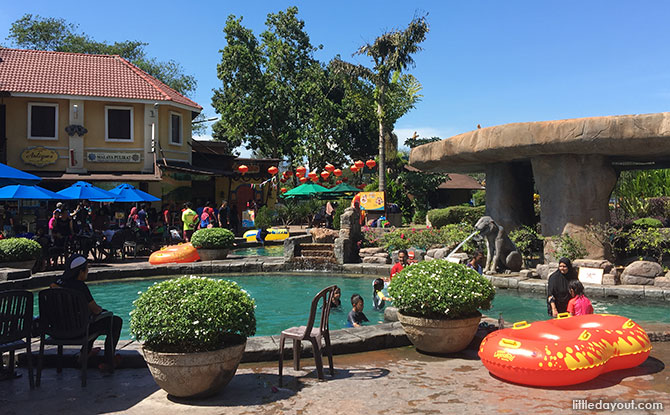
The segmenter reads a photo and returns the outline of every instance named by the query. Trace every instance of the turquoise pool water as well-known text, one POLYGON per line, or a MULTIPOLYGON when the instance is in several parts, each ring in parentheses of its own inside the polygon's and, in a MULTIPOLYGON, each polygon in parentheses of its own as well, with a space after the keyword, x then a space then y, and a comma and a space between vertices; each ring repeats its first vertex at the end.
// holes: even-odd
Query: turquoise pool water
POLYGON ((243 256, 260 256, 281 257, 284 253, 283 248, 283 244, 279 245, 273 245, 254 247, 242 248, 231 251, 231 254, 243 256))
MULTIPOLYGON (((311 275, 286 275, 274 274, 256 275, 228 274, 214 277, 235 281, 248 292, 256 301, 257 336, 276 335, 288 327, 306 324, 311 300, 316 293, 328 285, 337 284, 342 290, 342 307, 331 312, 330 326, 333 330, 345 327, 347 315, 351 308, 350 301, 352 294, 357 293, 364 297, 365 303, 364 311, 372 325, 383 321, 383 313, 372 310, 372 277, 352 277, 319 274, 311 275)), ((94 298, 100 306, 113 312, 124 320, 122 339, 129 339, 129 313, 133 308, 132 303, 138 296, 140 291, 145 291, 150 285, 169 278, 118 281, 88 284, 94 298)), ((515 291, 499 290, 496 294, 492 309, 483 312, 492 317, 497 318, 501 312, 506 322, 547 320, 545 300, 539 295, 519 294, 515 291)), ((635 303, 625 299, 598 300, 592 299, 595 312, 617 314, 629 317, 639 322, 659 322, 670 323, 669 307, 665 304, 635 303)), ((36 315, 38 309, 35 303, 36 315)))

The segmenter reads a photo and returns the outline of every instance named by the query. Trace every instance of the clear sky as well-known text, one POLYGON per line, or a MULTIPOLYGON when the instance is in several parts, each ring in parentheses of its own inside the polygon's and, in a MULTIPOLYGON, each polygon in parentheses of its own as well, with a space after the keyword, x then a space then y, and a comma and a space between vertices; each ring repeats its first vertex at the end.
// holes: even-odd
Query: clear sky
POLYGON ((197 77, 198 89, 193 97, 210 117, 215 115, 211 105, 212 89, 219 86, 215 70, 225 43, 222 31, 228 14, 244 17, 243 23, 258 35, 265 27, 266 15, 296 4, 313 44, 323 44, 316 57, 325 62, 337 54, 349 60, 370 66, 370 61, 364 56, 350 57, 355 50, 387 30, 406 27, 415 14, 427 13, 430 30, 422 50, 415 56, 416 67, 410 70, 423 86, 423 99, 416 108, 395 123, 401 144, 414 130, 424 137, 437 136, 444 138, 474 129, 480 123, 483 127, 515 122, 536 121, 595 116, 659 112, 668 111, 670 102, 670 1, 537 1, 498 0, 426 1, 365 0, 315 1, 189 1, 117 0, 113 2, 34 0, 26 3, 4 0, 0 4, 0 42, 5 44, 10 24, 26 13, 64 18, 95 39, 108 41, 139 40, 148 43, 148 55, 163 60, 173 59, 182 64, 185 72, 197 77))

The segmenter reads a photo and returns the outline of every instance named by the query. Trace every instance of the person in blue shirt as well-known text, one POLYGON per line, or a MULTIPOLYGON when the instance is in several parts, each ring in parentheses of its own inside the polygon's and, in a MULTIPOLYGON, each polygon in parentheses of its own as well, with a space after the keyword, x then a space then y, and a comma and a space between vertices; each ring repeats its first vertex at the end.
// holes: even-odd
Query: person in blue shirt
POLYGON ((483 253, 479 251, 476 251, 472 258, 466 265, 469 268, 471 268, 478 272, 481 276, 483 273, 483 269, 481 263, 483 262, 484 258, 483 253))
POLYGON ((364 305, 364 301, 362 297, 358 294, 353 294, 351 298, 352 309, 348 315, 348 325, 355 327, 360 327, 363 322, 367 322, 369 321, 363 312, 364 305))

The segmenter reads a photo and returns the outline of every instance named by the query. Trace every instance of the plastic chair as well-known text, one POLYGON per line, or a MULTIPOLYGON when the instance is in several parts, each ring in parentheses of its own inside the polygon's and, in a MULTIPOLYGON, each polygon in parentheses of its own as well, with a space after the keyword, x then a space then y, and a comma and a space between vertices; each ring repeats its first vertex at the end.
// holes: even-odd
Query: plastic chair
POLYGON ((26 348, 29 375, 29 384, 31 389, 34 388, 34 381, 31 348, 31 333, 33 317, 33 293, 26 291, 8 291, 0 293, 0 356, 5 352, 10 351, 8 371, 12 374, 14 373, 15 350, 26 348))
POLYGON ((300 370, 300 356, 301 342, 308 339, 312 344, 318 378, 324 380, 322 357, 323 352, 328 354, 330 373, 334 377, 332 350, 329 333, 329 317, 331 305, 331 297, 337 286, 333 285, 324 289, 317 294, 312 301, 309 318, 308 322, 306 326, 292 327, 281 332, 280 339, 279 362, 279 385, 282 386, 283 357, 285 341, 288 337, 293 340, 293 348, 294 370, 300 370), (323 299, 320 322, 319 327, 314 327, 315 319, 319 303, 323 299), (325 348, 322 347, 322 338, 325 342, 325 348))
MULTIPOLYGON (((40 346, 36 384, 39 388, 41 381, 41 373, 43 365, 44 345, 58 345, 57 374, 62 372, 63 345, 80 345, 83 349, 80 357, 82 364, 82 387, 86 386, 86 371, 88 364, 88 343, 101 335, 112 336, 112 317, 107 332, 99 332, 89 333, 90 324, 100 319, 113 316, 112 312, 103 312, 95 317, 90 313, 85 295, 79 292, 63 288, 52 288, 39 292, 40 328, 40 346)), ((113 350, 109 355, 114 356, 113 350)), ((114 362, 110 362, 112 369, 114 362)))

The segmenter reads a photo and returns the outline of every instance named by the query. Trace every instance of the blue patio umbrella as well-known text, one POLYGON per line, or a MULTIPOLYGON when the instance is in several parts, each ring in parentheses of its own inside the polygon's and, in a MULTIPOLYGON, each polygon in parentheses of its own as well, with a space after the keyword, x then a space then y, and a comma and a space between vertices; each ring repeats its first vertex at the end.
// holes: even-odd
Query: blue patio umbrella
POLYGON ((70 199, 59 194, 38 186, 20 185, 11 185, 0 188, 0 200, 59 200, 70 199))
POLYGON ((12 185, 14 184, 31 185, 38 184, 41 180, 41 178, 32 174, 28 173, 22 171, 4 164, 0 163, 0 186, 12 185))
POLYGON ((86 200, 100 202, 112 202, 116 201, 116 195, 100 188, 94 186, 87 182, 79 181, 71 186, 56 193, 64 197, 77 200, 86 200))
POLYGON ((123 184, 119 185, 108 192, 116 195, 116 202, 153 202, 160 201, 160 199, 150 194, 140 190, 129 184, 123 184))

